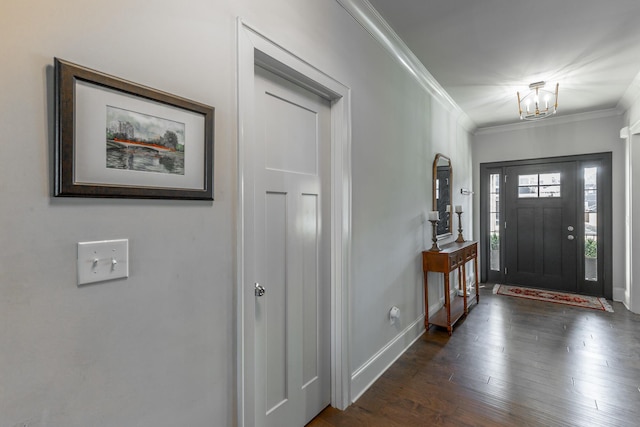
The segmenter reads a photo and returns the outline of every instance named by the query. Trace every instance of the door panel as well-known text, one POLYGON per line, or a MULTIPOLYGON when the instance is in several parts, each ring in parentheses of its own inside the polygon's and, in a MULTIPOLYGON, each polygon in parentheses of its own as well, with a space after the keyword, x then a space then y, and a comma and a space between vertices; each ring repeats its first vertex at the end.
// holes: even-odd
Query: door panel
POLYGON ((329 218, 329 156, 331 123, 329 102, 316 95, 257 66, 255 72, 256 138, 254 162, 254 215, 256 275, 266 290, 264 295, 256 298, 255 312, 256 384, 256 426, 303 426, 330 403, 330 263, 328 227, 323 227, 323 218, 329 218))
POLYGON ((268 297, 263 299, 257 307, 262 309, 262 313, 257 313, 257 319, 261 320, 262 331, 258 333, 265 337, 265 361, 267 368, 265 377, 266 401, 266 409, 269 413, 288 399, 288 393, 286 379, 288 361, 286 332, 287 320, 286 312, 281 307, 286 307, 288 294, 286 269, 287 249, 286 210, 287 194, 277 193, 268 192, 265 199, 265 246, 269 248, 263 255, 269 268, 265 269, 263 284, 268 290, 268 297))
POLYGON ((540 288, 577 292, 576 264, 577 242, 575 233, 568 231, 569 227, 575 228, 577 220, 576 207, 576 162, 559 162, 557 163, 517 166, 506 168, 506 241, 506 270, 505 277, 507 282, 540 288))
POLYGON ((302 207, 304 220, 302 234, 303 292, 303 383, 305 387, 318 377, 318 310, 319 292, 318 271, 319 243, 318 234, 319 228, 318 195, 304 194, 302 198, 302 207))
POLYGON ((552 207, 554 208, 542 208, 542 243, 543 247, 542 256, 542 271, 544 276, 562 276, 563 262, 557 262, 562 259, 563 255, 562 248, 565 236, 562 229, 562 224, 563 212, 561 208, 552 207))
POLYGON ((290 172, 317 175, 318 161, 318 142, 316 133, 317 123, 317 112, 306 108, 302 105, 296 104, 291 100, 284 99, 277 95, 267 90, 264 95, 264 114, 268 115, 264 123, 264 133, 265 143, 268 149, 265 153, 265 165, 267 169, 286 171, 290 172))
POLYGON ((514 226, 518 233, 515 237, 517 241, 517 248, 516 253, 517 271, 521 273, 535 273, 535 227, 528 226, 535 223, 535 212, 533 208, 517 208, 516 211, 514 226))

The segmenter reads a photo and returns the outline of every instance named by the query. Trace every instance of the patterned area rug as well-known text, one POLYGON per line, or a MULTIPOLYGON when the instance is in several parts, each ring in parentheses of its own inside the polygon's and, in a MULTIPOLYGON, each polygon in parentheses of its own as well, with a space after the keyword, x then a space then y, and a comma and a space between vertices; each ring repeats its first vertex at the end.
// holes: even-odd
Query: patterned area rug
POLYGON ((551 291, 522 287, 506 285, 496 284, 493 289, 494 294, 510 296, 550 302, 610 312, 614 312, 612 306, 603 298, 551 291))

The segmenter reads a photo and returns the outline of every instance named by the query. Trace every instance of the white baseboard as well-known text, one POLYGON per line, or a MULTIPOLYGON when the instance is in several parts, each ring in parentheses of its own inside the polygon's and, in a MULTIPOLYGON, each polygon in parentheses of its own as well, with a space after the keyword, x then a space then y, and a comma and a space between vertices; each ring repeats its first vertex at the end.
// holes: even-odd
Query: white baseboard
POLYGON ((424 333, 424 316, 422 315, 400 333, 353 373, 351 377, 351 403, 355 402, 411 345, 424 333))
POLYGON ((624 288, 617 287, 613 287, 612 292, 613 301, 622 302, 626 301, 626 289, 624 288))

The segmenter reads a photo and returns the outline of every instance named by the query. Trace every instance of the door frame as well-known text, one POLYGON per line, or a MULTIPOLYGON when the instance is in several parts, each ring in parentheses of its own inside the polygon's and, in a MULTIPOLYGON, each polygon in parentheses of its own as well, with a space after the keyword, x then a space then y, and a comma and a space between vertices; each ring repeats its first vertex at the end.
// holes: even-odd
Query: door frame
MULTIPOLYGON (((500 232, 500 271, 491 271, 489 267, 490 259, 490 240, 488 236, 490 228, 488 210, 488 198, 490 182, 489 178, 491 173, 500 173, 501 179, 499 209, 502 214, 500 228, 504 231, 504 215, 506 211, 506 198, 504 192, 504 175, 506 167, 554 163, 571 161, 576 162, 580 165, 598 161, 602 163, 603 173, 599 187, 603 191, 598 191, 598 206, 602 208, 601 213, 602 217, 603 243, 601 252, 603 261, 601 270, 603 281, 604 297, 611 300, 613 296, 612 265, 612 238, 612 152, 603 152, 601 153, 583 154, 555 157, 484 163, 480 164, 480 226, 481 282, 499 282, 505 280, 504 269, 506 260, 505 247, 505 234, 500 232)), ((583 177, 577 177, 576 182, 576 189, 579 201, 583 201, 580 195, 583 177)), ((583 264, 582 257, 578 255, 578 276, 583 272, 583 264)), ((578 289, 582 288, 579 276, 578 278, 578 289)), ((579 227, 577 231, 582 231, 579 227)))
POLYGON ((239 426, 255 426, 255 360, 254 341, 255 335, 254 310, 249 308, 256 306, 253 293, 255 278, 245 269, 253 263, 246 240, 253 232, 253 222, 252 213, 245 210, 244 199, 253 197, 253 171, 249 165, 255 132, 254 105, 254 66, 258 65, 331 101, 331 119, 330 224, 331 230, 330 247, 331 363, 331 406, 344 410, 350 403, 349 303, 351 239, 351 142, 350 89, 338 81, 273 41, 239 17, 237 21, 238 137, 237 159, 238 181, 236 239, 237 243, 236 260, 236 363, 237 385, 237 414, 239 426))

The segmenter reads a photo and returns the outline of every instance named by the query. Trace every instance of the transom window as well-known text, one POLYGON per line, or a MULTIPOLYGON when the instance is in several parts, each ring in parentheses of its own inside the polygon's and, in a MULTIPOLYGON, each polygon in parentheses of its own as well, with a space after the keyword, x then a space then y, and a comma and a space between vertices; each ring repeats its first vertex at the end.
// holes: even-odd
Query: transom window
POLYGON ((560 183, 561 175, 558 171, 557 173, 534 174, 524 175, 518 175, 518 198, 556 198, 561 197, 561 185, 560 183))

